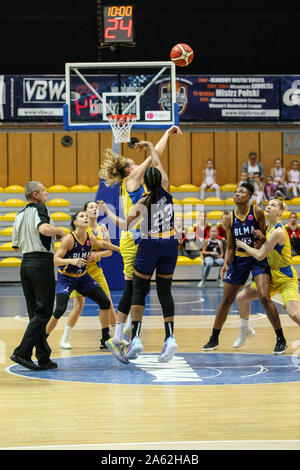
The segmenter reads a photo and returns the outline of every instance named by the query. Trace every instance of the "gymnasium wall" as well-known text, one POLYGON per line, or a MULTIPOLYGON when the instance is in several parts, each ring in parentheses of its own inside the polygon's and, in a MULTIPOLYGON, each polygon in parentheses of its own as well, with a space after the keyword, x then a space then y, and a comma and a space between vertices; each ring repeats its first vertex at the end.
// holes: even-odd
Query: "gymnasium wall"
MULTIPOLYGON (((112 133, 88 132, 69 133, 65 131, 41 132, 0 132, 0 186, 5 187, 12 184, 24 185, 28 180, 41 180, 46 187, 55 184, 63 184, 70 187, 76 184, 84 184, 91 187, 98 183, 98 171, 104 150, 112 145, 112 133), (68 148, 62 144, 62 138, 66 135, 71 136, 74 141, 68 148)), ((200 186, 202 179, 202 171, 208 158, 213 158, 217 172, 217 181, 220 185, 228 183, 235 183, 239 180, 241 165, 247 159, 250 151, 256 151, 265 168, 266 176, 274 164, 275 158, 281 158, 284 166, 288 169, 291 161, 300 155, 287 155, 283 153, 283 131, 237 131, 183 132, 183 136, 171 136, 162 157, 162 161, 169 174, 171 185, 178 186, 185 183, 190 183, 200 186)), ((127 144, 122 144, 121 152, 139 163, 147 156, 144 152, 138 152, 129 148, 127 144)), ((154 144, 161 138, 163 132, 135 132, 131 134, 140 140, 144 139, 151 140, 154 144)))

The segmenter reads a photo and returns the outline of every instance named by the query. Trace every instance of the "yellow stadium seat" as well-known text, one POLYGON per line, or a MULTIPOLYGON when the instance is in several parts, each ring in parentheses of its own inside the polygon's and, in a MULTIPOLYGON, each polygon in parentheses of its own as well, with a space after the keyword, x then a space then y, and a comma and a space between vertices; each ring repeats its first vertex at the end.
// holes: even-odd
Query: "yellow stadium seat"
POLYGON ((9 212, 11 213, 4 214, 1 218, 1 220, 6 221, 14 221, 17 214, 17 212, 9 212))
POLYGON ((195 220, 193 219, 198 219, 200 214, 200 212, 198 211, 189 211, 191 212, 186 212, 188 213, 183 214, 184 220, 190 219, 195 220))
POLYGON ((297 197, 290 200, 284 202, 288 205, 300 205, 300 197, 297 197))
POLYGON ((4 259, 0 261, 0 267, 18 267, 20 266, 22 261, 21 260, 20 258, 10 257, 8 258, 4 258, 4 259))
POLYGON ((85 185, 77 184, 79 185, 75 185, 70 188, 70 192, 90 192, 91 190, 91 188, 85 185))
POLYGON ((177 191, 182 192, 196 192, 200 190, 200 187, 197 186, 192 184, 184 184, 177 187, 177 191))
POLYGON ((46 205, 50 207, 57 207, 55 206, 65 207, 70 206, 70 202, 65 199, 57 198, 56 198, 47 202, 46 205))
POLYGON ((3 205, 5 207, 24 207, 26 204, 25 200, 17 199, 12 198, 14 199, 9 199, 4 202, 3 205))
POLYGON ((216 210, 217 211, 211 211, 207 213, 207 219, 221 219, 223 212, 224 211, 220 211, 216 210))
POLYGON ((68 221, 72 218, 71 217, 69 214, 61 212, 56 212, 51 214, 51 217, 53 221, 68 221))
POLYGON ((294 256, 292 259, 294 265, 299 265, 300 263, 300 255, 296 255, 298 256, 294 256))
POLYGON ((4 191, 3 187, 0 187, 0 192, 3 192, 4 191))
POLYGON ((12 247, 12 242, 7 242, 0 245, 0 250, 3 251, 14 251, 12 247))
POLYGON ((23 186, 17 185, 9 185, 11 186, 7 186, 4 190, 4 192, 9 193, 23 193, 24 195, 25 188, 23 186))
POLYGON ((97 192, 99 187, 99 185, 94 185, 91 189, 90 188, 91 192, 97 192))
POLYGON ((281 218, 282 219, 289 219, 290 215, 291 212, 289 211, 283 211, 281 218))
POLYGON ((173 198, 173 204, 180 204, 183 203, 179 200, 175 198, 173 198))
POLYGON ((58 241, 56 242, 55 243, 55 247, 54 245, 55 251, 57 251, 57 250, 61 244, 61 243, 62 242, 58 241))
POLYGON ((223 192, 230 191, 236 191, 237 185, 232 183, 229 183, 225 184, 220 187, 221 191, 225 191, 223 192))
POLYGON ((224 204, 224 200, 221 199, 216 197, 209 197, 205 199, 204 198, 203 204, 208 205, 222 205, 224 204))
POLYGON ((2 230, 0 230, 0 234, 4 236, 12 236, 13 230, 13 226, 9 227, 7 227, 2 230))
POLYGON ((229 197, 231 198, 226 198, 228 199, 224 200, 224 204, 227 205, 235 205, 233 198, 234 197, 229 197))
POLYGON ((178 190, 176 186, 172 185, 170 185, 170 191, 172 192, 176 192, 178 190))
POLYGON ((193 197, 189 197, 182 199, 181 202, 182 205, 189 204, 191 205, 202 204, 202 202, 199 198, 193 197))
POLYGON ((194 259, 193 260, 193 264, 200 265, 202 264, 202 257, 200 256, 194 259))
POLYGON ((0 200, 0 206, 4 205, 3 204, 2 200, 1 202, 0 200))
POLYGON ((185 266, 192 265, 194 264, 192 260, 190 258, 183 256, 178 256, 177 261, 177 265, 185 266))
POLYGON ((47 192, 50 193, 63 193, 70 192, 70 188, 64 185, 56 184, 57 185, 53 185, 47 188, 47 192))

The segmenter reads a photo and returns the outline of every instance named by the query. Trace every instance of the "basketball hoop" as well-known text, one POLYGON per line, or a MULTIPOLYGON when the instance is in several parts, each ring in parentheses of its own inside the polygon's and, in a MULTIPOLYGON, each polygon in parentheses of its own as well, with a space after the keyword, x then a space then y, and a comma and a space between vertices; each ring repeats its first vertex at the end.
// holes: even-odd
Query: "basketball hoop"
POLYGON ((136 114, 120 114, 118 115, 107 115, 108 120, 111 126, 114 137, 115 142, 117 143, 130 142, 130 134, 132 126, 136 121, 136 114))

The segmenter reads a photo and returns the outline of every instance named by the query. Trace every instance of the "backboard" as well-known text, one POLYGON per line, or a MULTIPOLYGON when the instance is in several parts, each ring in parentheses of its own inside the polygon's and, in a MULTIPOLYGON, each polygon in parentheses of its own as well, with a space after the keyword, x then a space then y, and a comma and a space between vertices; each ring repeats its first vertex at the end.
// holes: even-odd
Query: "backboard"
POLYGON ((171 61, 164 62, 108 62, 86 63, 65 63, 66 85, 66 103, 64 107, 64 126, 65 130, 110 129, 108 115, 125 114, 136 114, 136 120, 133 126, 136 129, 164 129, 178 123, 178 107, 176 101, 176 65, 171 61))

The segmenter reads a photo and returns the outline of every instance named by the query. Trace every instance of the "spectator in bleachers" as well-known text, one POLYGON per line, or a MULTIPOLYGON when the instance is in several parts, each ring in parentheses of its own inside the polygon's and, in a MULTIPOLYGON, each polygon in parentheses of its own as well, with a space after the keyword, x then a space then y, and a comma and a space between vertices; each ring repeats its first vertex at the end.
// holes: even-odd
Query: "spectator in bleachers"
POLYGON ((218 184, 216 182, 216 170, 214 169, 213 160, 208 158, 206 167, 203 171, 203 182, 201 186, 201 190, 200 197, 202 201, 204 200, 205 196, 205 191, 207 188, 212 189, 214 189, 216 193, 216 197, 220 198, 220 188, 218 184))
POLYGON ((237 184, 238 186, 242 184, 243 183, 249 182, 248 181, 248 175, 247 171, 242 171, 240 176, 240 180, 237 184))
POLYGON ((254 172, 253 180, 254 192, 250 202, 251 204, 254 200, 258 206, 262 206, 264 198, 264 186, 261 180, 261 178, 259 172, 255 173, 254 172))
POLYGON ((291 169, 288 172, 288 188, 292 188, 293 197, 297 197, 300 189, 300 178, 299 163, 297 160, 293 160, 291 165, 291 169))
POLYGON ((273 180, 281 194, 283 199, 287 199, 288 193, 288 189, 286 179, 286 169, 282 167, 282 163, 280 158, 275 160, 275 165, 271 170, 270 174, 273 178, 273 180))
POLYGON ((226 240, 226 232, 225 225, 226 219, 228 215, 228 211, 224 211, 222 214, 221 220, 222 221, 217 224, 218 238, 218 239, 225 240, 226 240))
POLYGON ((197 222, 194 226, 195 239, 197 244, 201 250, 205 239, 209 237, 210 225, 207 221, 207 215, 205 211, 201 211, 199 215, 199 218, 197 222))
MULTIPOLYGON (((197 288, 201 288, 205 287, 205 283, 209 274, 210 270, 213 265, 216 265, 220 267, 220 270, 224 263, 224 255, 223 244, 221 240, 217 238, 218 233, 216 225, 212 225, 210 228, 209 237, 205 239, 204 244, 202 249, 203 263, 204 263, 203 276, 202 280, 197 284, 197 288)), ((220 271, 219 272, 217 282, 219 287, 224 287, 223 281, 220 276, 220 271)))
POLYGON ((277 191, 277 187, 276 184, 274 184, 272 176, 267 176, 266 182, 264 188, 264 199, 268 201, 275 198, 276 196, 277 191))
POLYGON ((291 212, 289 218, 289 223, 285 225, 285 227, 288 233, 290 239, 292 250, 292 256, 299 255, 300 253, 300 226, 297 221, 297 215, 295 212, 291 212))
POLYGON ((263 180, 264 176, 264 167, 262 163, 258 161, 257 160, 257 153, 253 151, 249 153, 249 157, 248 161, 244 162, 242 166, 242 172, 247 172, 248 176, 248 177, 253 179, 255 173, 259 173, 260 175, 261 180, 263 180))

